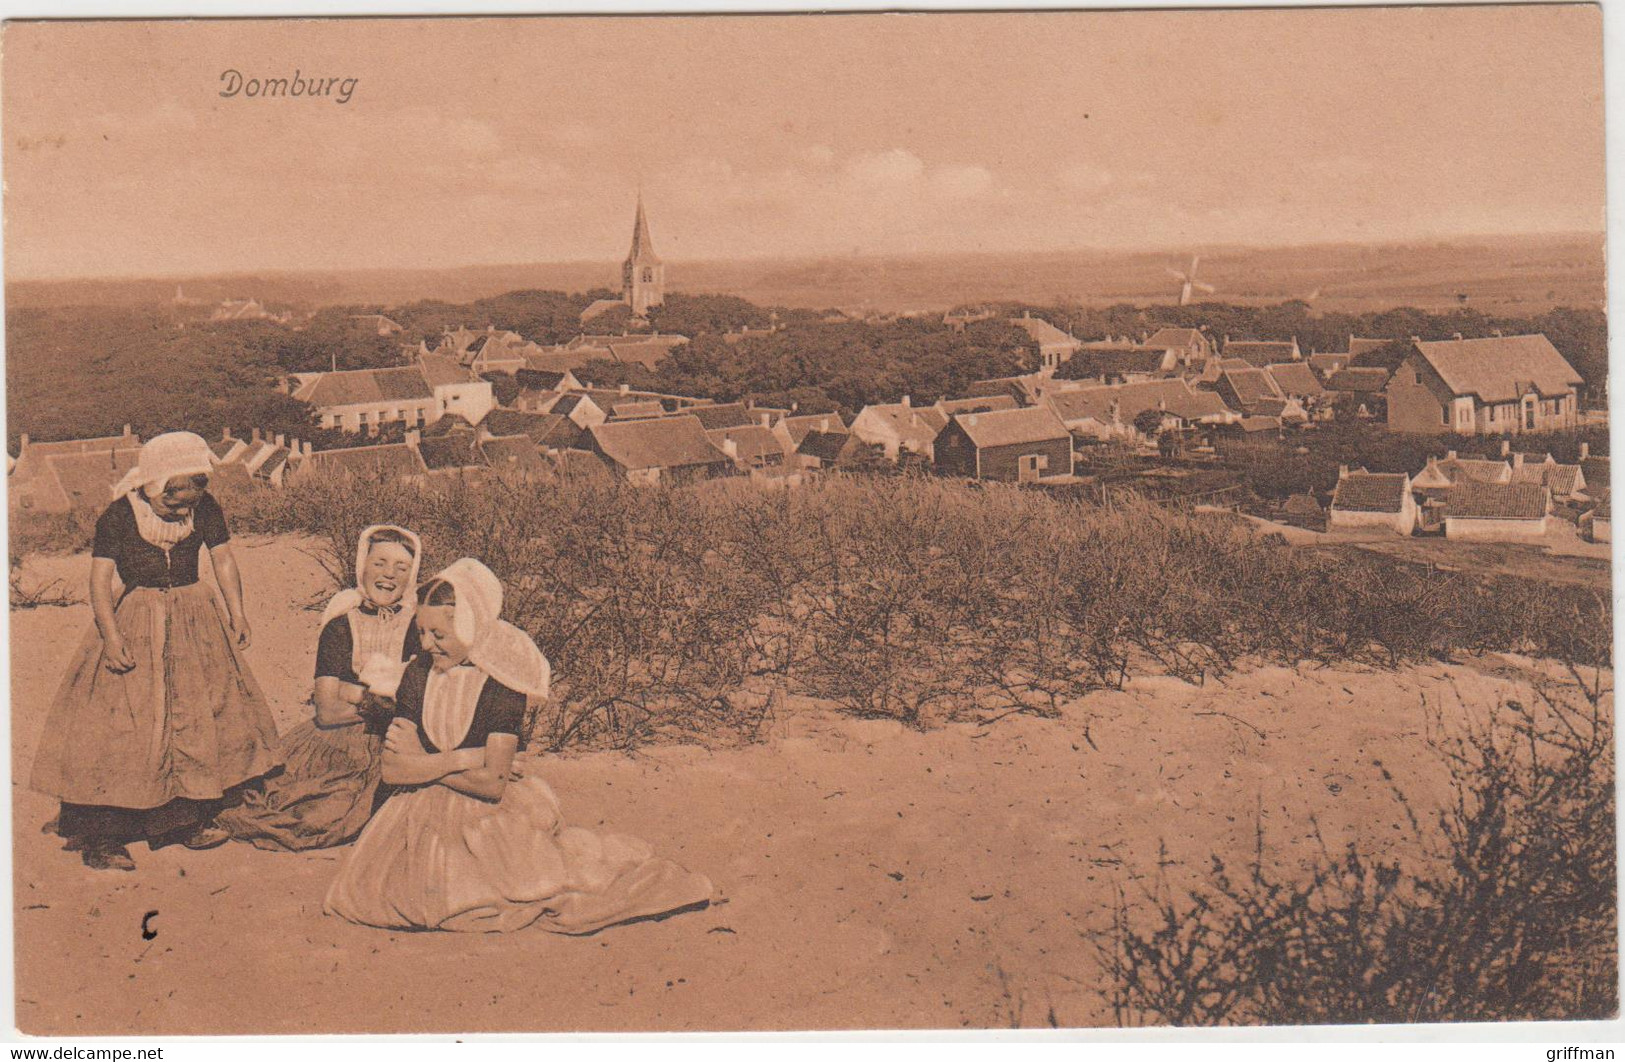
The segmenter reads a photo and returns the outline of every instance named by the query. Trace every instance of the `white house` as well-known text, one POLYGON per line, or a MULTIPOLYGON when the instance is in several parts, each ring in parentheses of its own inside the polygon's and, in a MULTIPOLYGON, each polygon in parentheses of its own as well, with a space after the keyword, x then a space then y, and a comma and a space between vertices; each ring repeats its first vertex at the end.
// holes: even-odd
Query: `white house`
POLYGON ((1359 528, 1386 527, 1403 536, 1409 536, 1417 525, 1418 513, 1409 475, 1403 473, 1393 474, 1371 473, 1362 468, 1352 472, 1344 465, 1340 470, 1329 513, 1328 523, 1330 528, 1359 528))

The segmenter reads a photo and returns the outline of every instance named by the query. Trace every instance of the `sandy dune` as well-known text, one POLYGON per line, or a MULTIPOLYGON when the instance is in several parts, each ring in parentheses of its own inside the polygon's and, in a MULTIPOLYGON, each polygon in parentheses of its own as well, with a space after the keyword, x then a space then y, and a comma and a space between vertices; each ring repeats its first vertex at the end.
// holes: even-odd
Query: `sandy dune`
MULTIPOLYGON (((1439 799, 1443 774, 1423 744, 1427 702, 1454 718, 1505 697, 1521 697, 1536 665, 1498 658, 1404 672, 1259 668, 1204 688, 1158 678, 1080 700, 1059 721, 1011 717, 987 729, 965 726, 925 733, 840 717, 808 702, 789 701, 762 745, 719 752, 687 747, 559 757, 546 770, 572 822, 633 832, 717 882, 721 901, 708 910, 577 939, 532 932, 479 937, 370 931, 322 915, 321 900, 342 851, 285 856, 236 845, 210 852, 136 850, 137 874, 93 873, 39 830, 54 805, 14 780, 17 1024, 31 1034, 798 1029, 1100 1024, 1109 1021, 1089 933, 1105 927, 1116 887, 1134 897, 1160 873, 1176 886, 1201 874, 1211 851, 1246 858, 1261 811, 1271 858, 1291 863, 1313 851, 1310 813, 1332 846, 1348 838, 1406 851, 1401 814, 1373 761, 1381 760, 1415 803, 1439 799), (142 916, 153 910, 154 940, 142 939, 142 916)), ((322 589, 320 569, 289 540, 243 539, 241 552, 257 639, 249 656, 284 728, 297 720, 313 660, 317 614, 297 607, 322 589)), ((25 780, 46 706, 90 615, 85 605, 13 614, 14 779, 25 780)), ((29 573, 84 580, 88 557, 30 559, 29 573)))

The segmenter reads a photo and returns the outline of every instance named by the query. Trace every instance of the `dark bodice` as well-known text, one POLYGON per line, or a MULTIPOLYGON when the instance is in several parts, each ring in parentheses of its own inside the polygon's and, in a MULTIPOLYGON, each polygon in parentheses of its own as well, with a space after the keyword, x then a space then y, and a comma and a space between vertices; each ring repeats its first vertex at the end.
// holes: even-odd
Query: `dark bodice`
POLYGON ((223 512, 212 494, 203 492, 194 510, 193 530, 166 554, 164 550, 141 538, 131 501, 127 496, 117 498, 97 520, 92 556, 113 559, 120 579, 127 590, 139 587, 174 588, 195 584, 199 578, 199 556, 202 546, 217 547, 230 540, 223 512))

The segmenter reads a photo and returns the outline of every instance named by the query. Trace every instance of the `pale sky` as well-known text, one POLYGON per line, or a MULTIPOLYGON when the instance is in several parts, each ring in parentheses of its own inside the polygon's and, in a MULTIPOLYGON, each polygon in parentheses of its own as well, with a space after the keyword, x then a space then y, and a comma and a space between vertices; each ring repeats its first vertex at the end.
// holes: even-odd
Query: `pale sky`
POLYGON ((1601 14, 1594 6, 1490 8, 579 19, 457 19, 9 24, 3 38, 3 170, 7 276, 129 275, 619 259, 625 253, 640 181, 659 254, 670 260, 779 256, 1254 245, 1603 229, 1604 211, 1601 14), (221 97, 227 69, 249 78, 357 78, 351 100, 221 97))

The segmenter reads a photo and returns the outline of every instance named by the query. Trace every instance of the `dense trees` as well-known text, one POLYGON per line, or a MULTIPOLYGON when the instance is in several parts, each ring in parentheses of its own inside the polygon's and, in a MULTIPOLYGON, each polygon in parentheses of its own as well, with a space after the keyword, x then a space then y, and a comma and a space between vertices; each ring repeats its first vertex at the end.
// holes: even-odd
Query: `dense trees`
MULTIPOLYGON (((1027 309, 1082 338, 1144 335, 1163 325, 1202 327, 1213 337, 1297 338, 1304 350, 1346 350, 1348 336, 1440 338, 1543 331, 1584 377, 1595 400, 1606 383, 1606 317, 1598 310, 1555 309, 1528 319, 1493 318, 1467 308, 1440 315, 1404 307, 1373 314, 1313 314, 1303 301, 1256 308, 1213 303, 1186 307, 996 306, 997 316, 954 331, 934 316, 858 322, 813 310, 767 310, 732 296, 673 294, 651 314, 651 327, 691 337, 653 368, 610 361, 588 363, 576 375, 599 385, 637 388, 850 414, 867 404, 910 396, 920 404, 963 393, 974 380, 1026 371, 1037 363, 1033 342, 1005 318, 1027 309), (727 333, 771 327, 773 332, 743 336, 727 333)), ((145 434, 181 425, 211 431, 257 427, 319 439, 302 406, 275 392, 276 381, 287 373, 403 364, 409 348, 459 326, 507 329, 542 344, 562 343, 582 332, 579 314, 592 300, 614 294, 603 290, 576 294, 528 289, 464 304, 424 301, 389 309, 360 306, 324 308, 297 330, 265 321, 181 322, 169 307, 14 309, 7 321, 11 432, 47 439, 115 432, 126 422, 145 434), (363 314, 383 312, 404 326, 401 334, 382 336, 363 314)), ((1400 347, 1365 355, 1361 362, 1389 363, 1400 347)), ((590 330, 609 331, 613 317, 595 319, 590 330)), ((506 381, 498 379, 499 397, 510 397, 506 381)))

